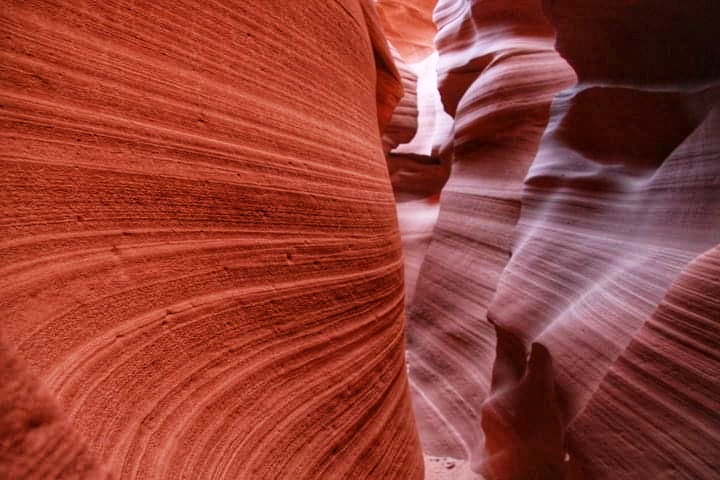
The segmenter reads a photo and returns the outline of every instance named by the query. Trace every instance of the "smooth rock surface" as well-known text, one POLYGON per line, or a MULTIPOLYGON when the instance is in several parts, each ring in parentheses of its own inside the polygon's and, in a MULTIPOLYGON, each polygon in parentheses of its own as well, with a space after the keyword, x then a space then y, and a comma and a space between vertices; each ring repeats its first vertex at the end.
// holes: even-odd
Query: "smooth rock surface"
POLYGON ((553 33, 537 2, 440 0, 436 8, 439 88, 446 111, 455 118, 444 153, 452 162, 452 173, 441 194, 438 220, 420 270, 412 302, 408 307, 408 355, 414 404, 424 448, 427 454, 469 461, 484 457, 484 444, 480 412, 489 390, 495 347, 495 332, 485 315, 499 277, 509 258, 513 229, 519 215, 523 179, 534 156, 548 117, 550 103, 554 94, 574 80, 573 73, 553 48, 553 33))
POLYGON ((720 242, 720 162, 718 142, 718 36, 715 31, 720 9, 703 1, 674 6, 657 1, 599 2, 541 2, 440 1, 436 10, 439 84, 446 111, 455 117, 450 148, 454 169, 441 195, 438 223, 425 250, 409 309, 409 361, 416 413, 426 454, 472 460, 471 469, 497 479, 556 478, 714 478, 720 469, 712 454, 720 445, 716 400, 718 396, 714 256, 710 253, 693 263, 672 288, 673 283, 693 258, 720 242), (553 32, 543 19, 547 18, 556 30, 558 48, 573 70, 552 51, 553 32), (555 93, 572 84, 575 75, 581 82, 557 95, 548 125, 547 106, 555 93), (689 392, 681 393, 681 378, 688 378, 689 392))
POLYGON ((536 2, 440 1, 436 10, 439 84, 446 111, 455 117, 452 139, 453 172, 441 195, 439 217, 420 269, 409 312, 409 361, 416 413, 426 454, 471 461, 470 470, 495 479, 560 479, 715 478, 720 470, 715 453, 720 446, 717 321, 717 249, 708 251, 720 242, 720 65, 718 59, 720 4, 698 1, 678 5, 648 0, 632 2, 582 0, 536 2), (550 20, 557 36, 557 49, 573 70, 552 51, 553 32, 542 18, 550 20), (571 85, 575 76, 580 83, 557 94, 548 123, 547 107, 554 94, 571 85))
POLYGON ((420 61, 433 52, 433 40, 437 29, 432 18, 432 13, 437 0, 376 0, 380 21, 388 39, 398 50, 400 54, 407 62, 412 63, 420 61))
POLYGON ((719 40, 715 27, 720 18, 720 7, 692 1, 680 8, 663 2, 546 2, 546 12, 556 27, 558 48, 577 73, 581 83, 557 96, 551 119, 537 155, 527 175, 512 257, 501 278, 488 316, 506 336, 505 347, 498 342, 493 392, 488 409, 504 408, 502 426, 488 424, 501 460, 488 462, 499 478, 522 478, 543 471, 547 478, 618 479, 649 478, 715 478, 720 468, 713 452, 720 448, 718 412, 712 405, 720 390, 716 378, 688 373, 688 397, 679 399, 679 370, 717 372, 717 316, 712 314, 717 280, 704 266, 689 266, 686 275, 704 277, 705 283, 678 278, 693 258, 720 243, 720 77, 712 54, 719 40), (531 375, 533 363, 524 359, 533 344, 546 349, 549 359, 536 369, 539 386, 531 392, 523 391, 515 371, 531 375), (544 425, 518 415, 543 405, 544 425), (689 315, 699 326, 683 329, 683 339, 665 329, 688 323, 689 315), (517 389, 513 398, 495 405, 510 389, 517 389), (629 39, 642 39, 642 53, 629 39), (592 51, 579 51, 583 43, 594 46, 592 51), (646 26, 637 18, 651 18, 646 26), (673 305, 687 305, 687 313, 673 305), (628 49, 615 48, 627 41, 628 49))
POLYGON ((390 44, 390 50, 394 64, 400 76, 403 89, 403 94, 399 101, 395 107, 391 118, 383 130, 382 140, 383 142, 383 148, 386 154, 397 147, 398 145, 407 143, 411 141, 415 135, 418 128, 418 119, 417 76, 406 63, 394 47, 390 44))
POLYGON ((581 415, 570 429, 570 452, 578 466, 575 478, 659 478, 714 479, 720 471, 717 449, 720 438, 720 400, 718 382, 720 375, 720 357, 717 352, 720 341, 720 246, 716 246, 690 263, 680 274, 650 318, 635 335, 632 341, 618 358, 581 415))

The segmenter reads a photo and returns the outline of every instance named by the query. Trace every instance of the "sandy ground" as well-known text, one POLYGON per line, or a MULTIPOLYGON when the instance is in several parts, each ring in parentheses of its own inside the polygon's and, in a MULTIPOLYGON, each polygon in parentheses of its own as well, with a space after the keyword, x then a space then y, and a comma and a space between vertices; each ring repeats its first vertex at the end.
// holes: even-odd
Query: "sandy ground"
POLYGON ((425 480, 485 480, 484 477, 474 472, 470 468, 470 463, 465 460, 456 459, 449 457, 445 457, 425 456, 425 480))

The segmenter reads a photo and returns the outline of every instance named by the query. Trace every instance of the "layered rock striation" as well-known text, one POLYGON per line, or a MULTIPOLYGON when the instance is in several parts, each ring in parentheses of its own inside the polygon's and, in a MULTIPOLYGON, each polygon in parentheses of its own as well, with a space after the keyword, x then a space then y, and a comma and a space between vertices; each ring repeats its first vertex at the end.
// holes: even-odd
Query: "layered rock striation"
POLYGON ((470 460, 473 471, 495 479, 547 479, 715 478, 720 469, 713 453, 719 446, 717 327, 717 246, 720 242, 719 62, 715 25, 720 18, 720 7, 699 1, 675 6, 660 1, 440 2, 436 10, 439 84, 446 111, 455 117, 452 144, 453 171, 441 197, 438 223, 432 234, 409 311, 409 361, 416 413, 426 453, 470 460))
MULTIPOLYGON (((720 366, 711 346, 717 347, 712 301, 719 279, 710 275, 705 259, 688 267, 695 257, 720 243, 720 138, 720 65, 712 61, 718 38, 712 25, 720 18, 720 7, 694 1, 680 7, 659 2, 584 2, 546 2, 546 11, 557 30, 557 49, 576 71, 580 83, 557 97, 548 128, 526 179, 513 256, 501 278, 490 312, 494 324, 526 351, 531 343, 544 347, 553 361, 544 366, 545 387, 519 401, 517 412, 534 403, 548 405, 544 414, 559 417, 535 443, 555 444, 534 458, 516 479, 536 470, 562 472, 573 478, 713 478, 720 468, 710 451, 719 447, 718 416, 713 406, 719 386, 701 371, 716 372, 720 366), (684 394, 679 372, 686 372, 691 392, 684 394), (637 18, 649 19, 641 28, 637 18), (677 306, 687 302, 687 312, 677 306)), ((523 369, 525 359, 499 345, 495 369, 523 369)), ((505 421, 506 430, 522 436, 531 435, 530 423, 505 421)), ((498 449, 516 461, 527 441, 511 447, 507 444, 498 449)), ((496 389, 499 393, 513 383, 499 378, 496 389)), ((500 467, 501 478, 508 466, 500 467)))
POLYGON ((8 2, 0 12, 0 136, 0 479, 142 478, 562 480, 713 479, 720 473, 720 129, 720 4, 699 0, 675 3, 658 0, 347 0, 262 3, 120 2, 8 2))
POLYGON ((3 6, 0 21, 2 152, 0 170, 0 335, 0 407, 0 478, 97 478, 93 472, 107 472, 111 478, 422 478, 423 462, 411 409, 404 357, 402 262, 394 202, 379 135, 403 90, 372 6, 355 1, 269 2, 265 3, 132 2, 12 2, 3 6))
POLYGON ((440 198, 439 217, 420 271, 412 303, 408 307, 408 355, 416 414, 424 447, 432 455, 468 460, 482 455, 484 444, 480 412, 488 395, 496 340, 493 326, 487 321, 486 313, 496 285, 510 254, 513 230, 519 214, 523 179, 534 156, 548 118, 550 103, 555 93, 573 82, 573 73, 553 48, 553 32, 537 2, 477 2, 441 0, 436 8, 439 89, 446 112, 454 117, 452 129, 440 150, 452 163, 452 172, 440 198))

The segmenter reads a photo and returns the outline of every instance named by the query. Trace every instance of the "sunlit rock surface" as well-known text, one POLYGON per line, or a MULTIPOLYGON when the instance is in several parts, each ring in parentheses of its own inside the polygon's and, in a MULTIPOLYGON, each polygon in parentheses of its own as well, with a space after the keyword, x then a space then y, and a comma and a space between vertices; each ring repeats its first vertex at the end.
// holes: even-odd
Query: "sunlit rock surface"
POLYGON ((404 357, 402 262, 394 202, 377 126, 388 121, 403 90, 374 13, 365 3, 316 1, 213 4, 198 2, 9 2, 0 12, 2 151, 0 167, 0 335, 0 479, 96 478, 105 470, 114 478, 180 479, 423 478, 423 462, 410 405, 404 357))
POLYGON ((720 66, 720 3, 707 1, 615 0, 349 0, 270 2, 6 2, 0 10, 0 136, 0 479, 145 478, 523 480, 716 479, 720 474, 720 66))
POLYGON ((376 0, 379 17, 387 38, 398 50, 402 58, 409 63, 414 63, 422 60, 433 52, 433 39, 436 32, 436 27, 432 18, 432 13, 437 0, 376 0))

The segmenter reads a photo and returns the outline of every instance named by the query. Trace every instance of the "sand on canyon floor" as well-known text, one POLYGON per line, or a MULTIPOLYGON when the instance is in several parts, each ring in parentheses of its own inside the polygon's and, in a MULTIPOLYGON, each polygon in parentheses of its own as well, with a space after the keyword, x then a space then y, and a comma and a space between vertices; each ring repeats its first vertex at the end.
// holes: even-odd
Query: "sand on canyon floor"
POLYGON ((484 477, 476 473, 471 470, 469 461, 450 457, 426 456, 424 457, 425 463, 425 480, 485 480, 484 477))

